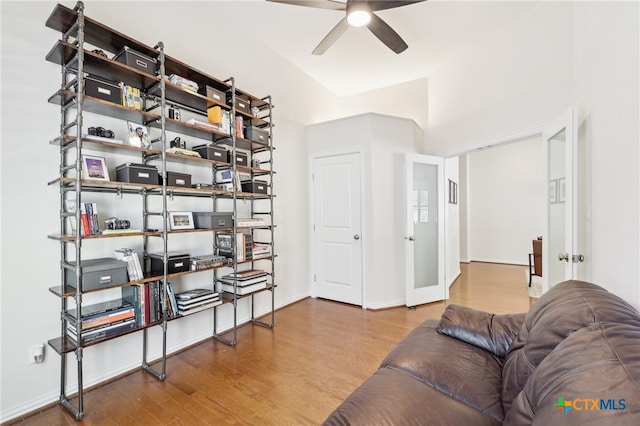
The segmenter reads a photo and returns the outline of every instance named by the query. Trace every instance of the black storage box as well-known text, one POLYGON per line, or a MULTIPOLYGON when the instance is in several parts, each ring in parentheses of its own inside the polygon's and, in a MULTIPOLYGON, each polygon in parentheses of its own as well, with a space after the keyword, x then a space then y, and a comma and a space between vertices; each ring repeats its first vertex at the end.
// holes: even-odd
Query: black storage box
POLYGON ((230 212, 192 212, 194 220, 194 227, 197 229, 208 229, 229 228, 233 227, 233 214, 230 212))
POLYGON ((267 194, 268 183, 264 181, 256 180, 246 180, 241 182, 241 187, 243 192, 254 193, 267 194))
POLYGON ((159 176, 157 166, 132 163, 126 163, 116 167, 116 181, 122 182, 148 184, 152 184, 156 185, 159 184, 159 176))
POLYGON ((122 89, 118 83, 94 76, 90 75, 85 78, 85 95, 115 103, 116 104, 122 105, 122 89))
POLYGON ((247 126, 245 129, 245 138, 250 140, 256 142, 264 144, 268 144, 269 134, 266 130, 253 126, 247 126))
POLYGON ((226 162, 228 161, 228 155, 226 149, 210 144, 208 145, 203 145, 195 146, 191 149, 199 153, 202 158, 219 161, 226 162))
POLYGON ((208 98, 214 100, 219 103, 224 105, 226 102, 226 96, 225 92, 219 90, 207 85, 207 86, 201 88, 200 93, 204 95, 208 98))
MULTIPOLYGON (((167 273, 169 274, 190 271, 190 254, 179 252, 167 252, 167 273)), ((151 273, 161 275, 164 273, 163 258, 162 254, 150 254, 149 257, 151 261, 151 273)))
MULTIPOLYGON (((236 95, 235 100, 235 107, 237 111, 240 111, 249 114, 251 113, 250 104, 249 100, 240 96, 236 95)), ((227 93, 226 97, 226 101, 227 105, 231 106, 232 98, 232 97, 231 93, 227 93)))
MULTIPOLYGON (((127 262, 113 258, 97 258, 93 259, 82 260, 80 264, 81 274, 80 283, 82 291, 86 291, 111 287, 123 284, 128 282, 127 267, 127 262)), ((76 280, 75 269, 65 269, 65 284, 76 289, 76 280)), ((76 266, 76 262, 71 260, 70 264, 76 266)))
POLYGON ((125 64, 144 72, 152 75, 156 75, 157 69, 157 60, 132 49, 127 46, 125 46, 121 51, 114 56, 114 60, 125 64))
MULTIPOLYGON (((167 186, 187 187, 191 187, 191 176, 190 174, 168 171, 167 172, 167 186)), ((160 183, 162 183, 162 176, 160 176, 160 183)))
MULTIPOLYGON (((236 165, 243 166, 247 166, 248 164, 248 156, 246 153, 240 152, 236 152, 236 165)), ((232 151, 227 151, 227 162, 232 163, 233 159, 233 156, 232 151)))

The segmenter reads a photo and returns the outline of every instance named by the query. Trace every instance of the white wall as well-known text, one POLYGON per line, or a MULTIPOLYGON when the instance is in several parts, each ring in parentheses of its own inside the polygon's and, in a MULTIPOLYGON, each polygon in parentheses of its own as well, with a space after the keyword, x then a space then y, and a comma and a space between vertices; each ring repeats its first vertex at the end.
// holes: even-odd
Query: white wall
POLYGON ((545 214, 545 168, 542 139, 534 139, 488 149, 476 151, 467 155, 468 197, 468 209, 469 223, 468 236, 471 261, 479 261, 518 264, 528 264, 528 254, 532 249, 531 240, 544 234, 545 214))
MULTIPOLYGON (((60 300, 47 290, 59 283, 59 244, 45 236, 58 230, 58 189, 46 185, 58 175, 56 148, 47 143, 59 133, 58 108, 46 100, 60 85, 60 67, 45 61, 46 55, 60 35, 44 25, 56 2, 2 2, 2 168, 2 234, 1 303, 2 333, 0 422, 58 399, 60 358, 51 348, 47 348, 44 364, 28 365, 30 346, 44 343, 60 333, 60 300)), ((212 40, 210 16, 188 15, 179 3, 162 3, 162 7, 150 7, 148 2, 115 3, 86 1, 86 15, 150 45, 164 40, 166 53, 222 79, 233 75, 239 87, 259 96, 272 94, 275 106, 274 115, 275 171, 275 175, 276 273, 277 278, 276 305, 282 306, 309 295, 307 257, 300 255, 300 247, 305 245, 308 226, 306 207, 304 125, 334 108, 335 98, 330 93, 255 40, 244 39, 235 29, 233 19, 219 19, 219 34, 234 35, 235 49, 210 49, 211 43, 194 44, 194 40, 212 40), (123 9, 130 16, 143 17, 154 25, 140 26, 140 19, 122 19, 123 9), (172 30, 178 21, 184 24, 180 32, 172 30), (260 73, 256 72, 255 63, 262 63, 260 73)), ((141 358, 141 332, 85 350, 84 384, 91 385, 139 366, 141 358)), ((169 323, 168 348, 171 352, 211 335, 211 311, 169 323)), ((140 201, 130 197, 122 200, 107 195, 102 204, 124 217, 139 218, 140 201)), ((85 243, 88 254, 111 256, 114 244, 139 245, 139 239, 130 238, 116 242, 103 240, 100 244, 85 243)), ((160 354, 160 336, 158 327, 150 330, 151 342, 149 355, 152 360, 160 354)), ((190 287, 210 282, 210 276, 191 275, 178 284, 190 287)), ((232 316, 228 305, 221 308, 219 332, 230 326, 232 316)), ((202 240, 174 237, 173 244, 188 247, 204 244, 202 240)), ((266 312, 269 302, 267 295, 258 299, 256 312, 266 312)), ((248 320, 248 305, 242 301, 238 317, 241 322, 248 320)), ((75 362, 70 362, 69 392, 73 391, 75 380, 75 362)), ((177 208, 192 201, 174 200, 171 205, 177 208)), ((65 2, 71 8, 76 2, 65 2)))
POLYGON ((570 2, 541 2, 538 6, 471 46, 467 50, 459 52, 429 77, 429 122, 427 136, 427 153, 446 156, 452 153, 462 152, 464 148, 540 126, 552 121, 567 109, 572 103, 573 63, 572 59, 573 39, 573 29, 572 6, 570 2))
POLYGON ((639 24, 640 6, 639 2, 576 2, 574 24, 575 32, 574 55, 575 78, 574 82, 575 102, 579 108, 580 136, 588 139, 591 144, 592 218, 592 280, 603 285, 636 306, 640 307, 640 215, 639 200, 640 176, 639 172, 640 108, 639 24))
POLYGON ((448 288, 460 274, 461 248, 461 195, 461 189, 463 186, 461 181, 460 162, 458 157, 445 159, 445 173, 444 184, 445 196, 445 225, 446 229, 445 234, 445 264, 445 282, 448 288), (457 204, 449 203, 449 179, 457 184, 457 204))
MULTIPOLYGON (((405 304, 404 268, 405 224, 403 216, 404 190, 404 168, 402 162, 404 153, 415 153, 420 146, 423 139, 422 132, 412 120, 373 114, 365 114, 316 124, 307 127, 306 138, 309 162, 318 157, 356 152, 361 152, 363 191, 363 225, 362 236, 363 258, 363 281, 364 290, 363 308, 382 308, 405 304)), ((313 250, 310 244, 309 251, 313 257, 313 250)), ((312 188, 309 175, 309 188, 312 188)))
POLYGON ((579 108, 579 138, 591 143, 591 162, 592 280, 624 298, 636 307, 640 306, 639 186, 639 77, 639 4, 635 2, 602 2, 542 2, 528 13, 456 57, 429 77, 429 128, 427 134, 427 152, 442 155, 464 151, 464 148, 542 126, 555 120, 573 104, 579 108))

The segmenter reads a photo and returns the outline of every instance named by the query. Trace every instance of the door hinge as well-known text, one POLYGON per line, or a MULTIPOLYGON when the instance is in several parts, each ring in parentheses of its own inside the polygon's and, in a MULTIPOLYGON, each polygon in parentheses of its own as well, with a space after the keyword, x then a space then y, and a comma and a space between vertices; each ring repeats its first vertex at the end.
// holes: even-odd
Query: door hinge
POLYGON ((316 274, 314 274, 314 282, 316 282, 316 274))

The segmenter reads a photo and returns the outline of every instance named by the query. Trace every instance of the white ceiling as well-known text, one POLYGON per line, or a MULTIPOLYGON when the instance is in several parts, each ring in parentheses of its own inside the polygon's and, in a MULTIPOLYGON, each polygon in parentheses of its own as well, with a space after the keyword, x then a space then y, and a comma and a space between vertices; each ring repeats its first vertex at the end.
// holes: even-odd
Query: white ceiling
POLYGON ((539 2, 531 1, 484 1, 432 0, 375 13, 386 22, 405 40, 409 48, 400 54, 395 54, 383 44, 366 28, 350 28, 323 56, 311 55, 312 51, 321 40, 344 16, 344 12, 281 4, 263 1, 249 1, 224 2, 225 9, 231 13, 236 9, 237 16, 242 16, 243 27, 259 41, 275 51, 311 77, 339 96, 349 95, 427 77, 449 56, 473 47, 473 43, 525 13, 539 2))

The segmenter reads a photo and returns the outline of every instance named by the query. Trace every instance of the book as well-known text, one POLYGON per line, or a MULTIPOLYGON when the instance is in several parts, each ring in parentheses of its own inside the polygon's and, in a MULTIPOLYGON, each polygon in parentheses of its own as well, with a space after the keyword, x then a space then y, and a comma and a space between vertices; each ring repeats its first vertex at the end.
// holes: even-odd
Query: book
MULTIPOLYGON (((104 314, 113 311, 124 308, 132 307, 132 304, 128 301, 122 298, 107 301, 89 305, 83 305, 82 314, 81 320, 84 321, 98 315, 104 314)), ((67 311, 70 317, 71 318, 77 320, 77 310, 78 309, 74 308, 67 311)))
MULTIPOLYGON (((266 273, 264 275, 252 278, 245 279, 239 280, 241 279, 236 279, 236 285, 239 287, 245 287, 250 285, 267 281, 266 273)), ((235 280, 231 277, 225 276, 227 277, 221 277, 220 280, 222 283, 233 285, 235 280)))
POLYGON ((215 293, 213 290, 209 289, 201 288, 190 290, 176 294, 176 299, 179 301, 191 300, 191 299, 208 295, 215 293))
POLYGON ((266 272, 264 270, 254 269, 249 269, 251 270, 239 271, 236 273, 231 273, 221 278, 225 278, 227 277, 232 278, 236 278, 239 280, 245 280, 247 279, 259 277, 266 276, 266 272))
MULTIPOLYGON (((135 311, 133 306, 130 307, 108 312, 97 316, 94 316, 88 319, 83 319, 81 322, 81 326, 82 330, 90 330, 131 318, 135 318, 135 311)), ((76 321, 71 319, 67 322, 75 329, 76 321)))
POLYGON ((80 210, 81 208, 81 226, 82 234, 83 236, 87 236, 91 235, 91 233, 89 225, 88 213, 86 209, 86 203, 81 203, 80 210))
POLYGON ((135 249, 128 248, 115 249, 116 258, 123 261, 127 262, 127 270, 129 277, 130 281, 140 280, 144 278, 139 257, 135 249))
POLYGON ((144 297, 143 288, 145 284, 135 284, 130 286, 122 287, 122 295, 125 300, 132 304, 135 312, 136 326, 142 326, 146 325, 144 314, 144 297))
POLYGON ((203 300, 186 303, 183 303, 179 302, 178 305, 178 312, 182 312, 193 308, 199 306, 206 304, 209 304, 220 300, 220 298, 218 294, 216 294, 216 296, 208 298, 203 300))
MULTIPOLYGON (((81 333, 81 339, 82 344, 90 343, 101 339, 117 335, 135 328, 136 326, 136 322, 134 318, 126 321, 110 325, 106 327, 98 329, 92 332, 86 333, 81 333)), ((67 334, 77 345, 78 339, 74 329, 67 328, 67 334)))
POLYGON ((212 293, 198 297, 187 300, 176 300, 176 303, 178 307, 183 307, 191 305, 195 303, 199 303, 199 302, 211 300, 216 298, 220 295, 219 294, 218 292, 212 292, 212 293))
POLYGON ((239 295, 245 295, 255 291, 263 289, 267 287, 267 282, 263 280, 263 282, 250 285, 242 287, 238 286, 234 289, 233 285, 222 283, 221 285, 221 289, 226 292, 239 295))
POLYGON ((218 300, 213 302, 205 304, 189 309, 184 309, 180 311, 179 310, 180 315, 187 315, 206 310, 218 305, 222 304, 222 300, 218 300))

